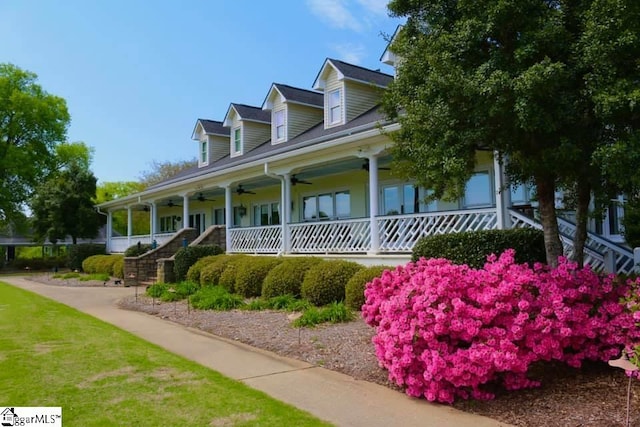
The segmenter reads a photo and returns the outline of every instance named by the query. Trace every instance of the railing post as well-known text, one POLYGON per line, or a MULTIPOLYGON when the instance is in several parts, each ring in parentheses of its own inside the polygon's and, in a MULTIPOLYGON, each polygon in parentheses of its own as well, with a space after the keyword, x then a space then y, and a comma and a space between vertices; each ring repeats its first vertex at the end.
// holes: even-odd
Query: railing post
POLYGON ((617 271, 616 260, 615 253, 614 252, 610 250, 606 250, 603 255, 603 266, 606 273, 616 273, 617 271))

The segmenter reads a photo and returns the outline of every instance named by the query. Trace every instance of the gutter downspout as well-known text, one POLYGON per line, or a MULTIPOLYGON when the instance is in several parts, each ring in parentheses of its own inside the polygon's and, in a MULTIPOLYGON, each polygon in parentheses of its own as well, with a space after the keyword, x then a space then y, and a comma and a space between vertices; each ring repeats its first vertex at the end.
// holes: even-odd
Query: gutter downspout
POLYGON ((290 186, 289 188, 290 180, 289 173, 282 175, 278 175, 269 171, 269 166, 268 162, 264 162, 264 174, 269 177, 277 179, 281 182, 281 204, 282 208, 281 229, 282 240, 281 245, 281 249, 278 255, 288 254, 290 250, 289 244, 288 225, 291 215, 290 208, 290 186))
POLYGON ((105 242, 105 247, 106 253, 110 253, 111 241, 111 231, 112 223, 111 225, 112 219, 111 213, 110 211, 106 212, 107 213, 101 211, 99 206, 96 206, 96 212, 107 217, 106 227, 105 234, 106 241, 105 242))
POLYGON ((142 201, 140 196, 138 196, 138 203, 145 206, 149 206, 150 220, 150 242, 153 246, 154 237, 155 217, 155 203, 149 202, 144 202, 142 201))

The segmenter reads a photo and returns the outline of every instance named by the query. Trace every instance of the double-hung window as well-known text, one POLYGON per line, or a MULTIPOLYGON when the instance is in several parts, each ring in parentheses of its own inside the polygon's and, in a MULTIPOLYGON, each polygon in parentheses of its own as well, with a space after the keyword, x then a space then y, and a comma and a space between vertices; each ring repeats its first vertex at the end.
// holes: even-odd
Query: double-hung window
POLYGON ((491 173, 486 169, 485 171, 478 171, 474 173, 466 184, 463 204, 465 208, 470 208, 490 207, 494 204, 491 173))
POLYGON ((286 139, 285 116, 285 110, 279 110, 274 113, 275 132, 274 136, 275 142, 281 142, 286 139))
POLYGON ((338 124, 342 122, 342 106, 341 91, 342 90, 339 89, 329 92, 328 105, 329 124, 333 125, 338 124))
POLYGON ((303 220, 308 221, 335 219, 349 218, 351 214, 350 195, 349 191, 341 191, 337 192, 325 193, 303 197, 303 220))
POLYGON ((233 138, 233 154, 242 154, 242 132, 240 127, 233 129, 233 134, 232 132, 233 138))
POLYGON ((279 203, 277 202, 272 202, 270 203, 265 203, 253 205, 253 225, 255 226, 276 225, 280 224, 279 203))
POLYGON ((208 164, 208 143, 206 140, 200 142, 200 165, 203 166, 208 164))

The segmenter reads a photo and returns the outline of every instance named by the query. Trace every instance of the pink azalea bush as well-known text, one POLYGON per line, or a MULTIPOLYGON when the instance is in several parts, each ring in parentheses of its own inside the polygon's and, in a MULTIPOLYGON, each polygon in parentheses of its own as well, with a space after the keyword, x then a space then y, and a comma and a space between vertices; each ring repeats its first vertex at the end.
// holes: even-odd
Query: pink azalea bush
POLYGON ((433 401, 451 403, 457 398, 492 399, 493 395, 484 386, 489 383, 498 383, 511 390, 537 386, 537 382, 529 379, 526 374, 532 364, 539 361, 561 361, 578 368, 583 360, 608 360, 618 356, 626 343, 637 342, 640 337, 636 324, 640 318, 621 302, 624 297, 629 297, 630 283, 616 284, 612 276, 600 276, 587 267, 580 269, 573 263, 561 258, 558 268, 550 269, 538 263, 532 268, 525 264, 515 264, 513 250, 506 250, 499 258, 492 254, 483 269, 472 269, 465 265, 456 265, 445 259, 423 259, 384 273, 366 286, 362 314, 367 323, 377 329, 373 341, 380 365, 389 371, 389 379, 405 389, 407 394, 433 401))

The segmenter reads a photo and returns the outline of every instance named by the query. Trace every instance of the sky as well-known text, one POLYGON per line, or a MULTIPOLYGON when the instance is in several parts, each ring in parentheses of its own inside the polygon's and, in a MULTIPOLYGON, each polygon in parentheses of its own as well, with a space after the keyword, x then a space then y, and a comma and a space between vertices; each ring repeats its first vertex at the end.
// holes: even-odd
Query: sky
POLYGON ((197 118, 223 120, 231 102, 261 106, 272 82, 310 89, 327 56, 392 74, 392 68, 378 61, 390 37, 402 20, 388 16, 385 0, 157 0, 153 1, 135 0, 0 0, 0 63, 10 63, 37 74, 39 83, 47 92, 65 98, 71 117, 68 141, 83 141, 94 149, 92 169, 99 182, 138 181, 142 172, 151 170, 151 162, 177 161, 195 158, 198 147, 191 137, 197 118))

